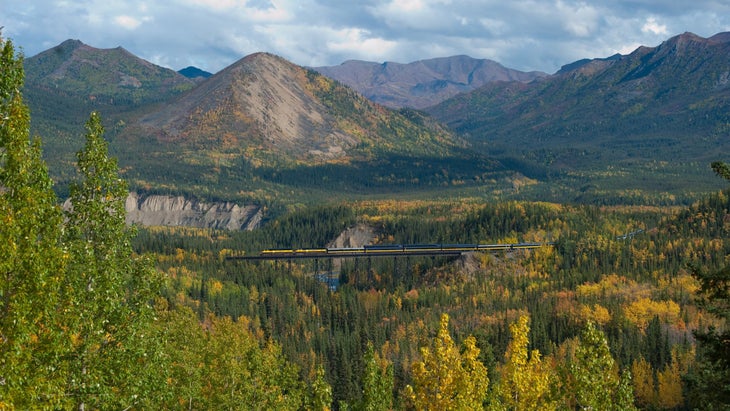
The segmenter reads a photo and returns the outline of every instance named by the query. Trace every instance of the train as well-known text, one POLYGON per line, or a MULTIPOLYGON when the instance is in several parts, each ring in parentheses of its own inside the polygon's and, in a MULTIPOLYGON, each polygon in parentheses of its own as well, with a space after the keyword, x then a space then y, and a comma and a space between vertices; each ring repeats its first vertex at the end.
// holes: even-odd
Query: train
POLYGON ((403 254, 464 252, 479 251, 508 251, 524 249, 532 249, 550 245, 553 243, 524 242, 522 243, 500 244, 392 244, 366 245, 362 247, 334 248, 303 248, 281 249, 269 249, 261 251, 260 255, 266 257, 289 256, 310 256, 321 255, 331 256, 341 254, 345 255, 362 254, 394 254, 403 253, 403 254))

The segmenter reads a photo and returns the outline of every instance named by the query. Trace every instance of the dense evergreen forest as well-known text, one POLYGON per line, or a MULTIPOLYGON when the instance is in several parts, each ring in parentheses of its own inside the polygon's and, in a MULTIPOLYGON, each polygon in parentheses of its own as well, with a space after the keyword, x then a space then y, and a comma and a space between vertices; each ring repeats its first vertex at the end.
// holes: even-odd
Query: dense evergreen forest
MULTIPOLYGON (((730 246, 727 239, 729 201, 728 192, 720 192, 686 208, 576 206, 512 202, 486 205, 475 200, 454 202, 400 201, 366 202, 304 210, 292 213, 255 232, 220 232, 204 230, 158 228, 141 230, 135 241, 136 249, 155 253, 158 267, 173 281, 166 297, 197 309, 202 317, 211 311, 217 316, 244 317, 257 334, 280 342, 285 355, 309 373, 324 363, 336 404, 356 404, 362 400, 368 348, 375 347, 381 361, 392 367, 393 380, 391 388, 396 408, 412 406, 404 395, 406 386, 413 383, 413 366, 422 357, 421 350, 437 331, 443 314, 449 314, 449 331, 458 344, 472 335, 493 386, 505 378, 505 354, 514 338, 510 328, 524 316, 529 319, 528 347, 540 356, 551 377, 566 383, 576 346, 588 324, 594 324, 604 335, 617 369, 631 372, 636 406, 643 408, 690 408, 691 385, 685 377, 696 366, 696 343, 693 331, 725 326, 723 322, 697 306, 698 283, 689 264, 697 264, 711 271, 725 265, 730 246), (506 243, 521 241, 552 241, 555 246, 510 253, 468 255, 454 261, 441 258, 378 258, 340 262, 338 289, 333 290, 315 274, 327 274, 334 267, 327 261, 246 262, 225 260, 225 256, 271 248, 324 246, 346 228, 360 223, 374 227, 380 243, 506 243)), ((576 400, 564 392, 551 392, 560 407, 572 407, 576 400)))
MULTIPOLYGON (((486 203, 475 197, 456 200, 374 200, 303 207, 285 213, 253 232, 236 232, 181 228, 135 228, 125 226, 123 209, 127 188, 107 150, 99 115, 92 112, 87 124, 86 144, 77 157, 78 176, 69 189, 73 210, 62 210, 41 157, 40 142, 28 140, 30 115, 22 99, 23 66, 10 41, 4 41, 0 63, 0 338, 0 409, 441 409, 726 409, 730 404, 727 324, 730 245, 730 191, 717 192, 687 207, 596 206, 527 202, 486 203), (455 259, 424 257, 250 262, 225 258, 270 248, 323 247, 353 225, 372 228, 376 244, 548 242, 552 244, 535 250, 467 254, 455 259), (337 275, 336 285, 324 278, 337 275)), ((727 165, 714 163, 715 172, 730 181, 727 165)))

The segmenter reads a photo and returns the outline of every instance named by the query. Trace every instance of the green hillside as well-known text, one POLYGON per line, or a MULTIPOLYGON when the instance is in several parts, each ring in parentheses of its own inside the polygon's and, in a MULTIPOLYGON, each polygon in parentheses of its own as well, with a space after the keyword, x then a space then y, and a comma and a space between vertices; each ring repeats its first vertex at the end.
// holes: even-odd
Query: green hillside
POLYGON ((600 202, 611 197, 628 197, 633 192, 653 193, 657 197, 679 197, 718 188, 703 179, 711 159, 730 157, 730 119, 728 71, 730 67, 730 45, 722 35, 706 39, 687 33, 668 40, 656 48, 641 47, 629 55, 579 62, 566 67, 555 75, 526 85, 517 83, 494 83, 474 92, 456 97, 428 111, 472 143, 475 149, 499 159, 504 164, 538 180, 554 182, 566 188, 566 195, 561 199, 600 202))
POLYGON ((25 77, 24 96, 30 108, 32 117, 31 129, 32 135, 43 136, 44 155, 50 165, 53 179, 61 183, 59 188, 63 193, 74 172, 73 163, 75 154, 83 145, 83 126, 91 111, 100 111, 108 128, 113 130, 131 117, 134 110, 147 108, 193 87, 194 82, 174 71, 157 66, 137 57, 120 47, 113 49, 96 49, 77 40, 68 40, 55 47, 24 60, 25 77))

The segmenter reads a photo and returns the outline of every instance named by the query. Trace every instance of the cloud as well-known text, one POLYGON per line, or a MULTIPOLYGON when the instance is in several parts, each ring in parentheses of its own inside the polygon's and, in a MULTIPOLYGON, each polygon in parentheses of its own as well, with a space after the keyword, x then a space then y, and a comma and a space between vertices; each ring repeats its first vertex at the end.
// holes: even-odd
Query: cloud
POLYGON ((138 19, 131 16, 125 15, 115 16, 114 20, 115 24, 125 29, 129 30, 133 30, 139 27, 142 23, 142 21, 138 19))
POLYGON ((667 26, 662 24, 658 23, 655 17, 649 17, 646 21, 641 30, 642 32, 655 34, 660 35, 667 35, 668 33, 667 26))
POLYGON ((510 68, 554 72, 563 65, 582 58, 606 57, 618 52, 626 54, 639 45, 655 46, 671 36, 688 31, 706 37, 730 29, 730 3, 713 0, 664 0, 617 0, 608 2, 601 0, 363 0, 352 2, 336 0, 128 0, 121 2, 103 0, 0 0, 0 26, 4 26, 3 35, 10 37, 31 56, 71 38, 79 39, 92 46, 102 48, 122 46, 142 58, 176 69, 192 65, 214 72, 253 52, 266 51, 277 54, 297 64, 313 66, 338 64, 349 59, 407 62, 429 58, 461 54, 493 59, 510 68))
POLYGON ((389 56, 392 50, 397 46, 397 42, 371 36, 371 33, 365 30, 357 28, 349 28, 333 32, 332 40, 327 41, 327 49, 337 53, 350 52, 363 58, 371 58, 374 56, 379 59, 389 56))
POLYGON ((562 21, 563 26, 569 34, 579 37, 588 37, 595 32, 599 25, 599 11, 594 7, 584 3, 569 4, 562 1, 557 1, 556 12, 558 16, 562 21))

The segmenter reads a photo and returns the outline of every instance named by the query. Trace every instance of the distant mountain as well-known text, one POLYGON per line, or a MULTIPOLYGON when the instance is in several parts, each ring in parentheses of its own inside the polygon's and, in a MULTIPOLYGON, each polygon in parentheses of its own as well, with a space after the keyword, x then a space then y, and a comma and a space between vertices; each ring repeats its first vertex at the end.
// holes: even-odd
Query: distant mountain
POLYGON ((182 192, 204 197, 249 199, 276 196, 284 188, 290 201, 294 189, 309 197, 314 189, 324 193, 368 190, 369 186, 391 191, 406 184, 428 187, 461 178, 471 179, 495 165, 481 158, 463 168, 464 144, 443 126, 412 110, 394 111, 375 104, 342 84, 268 53, 257 53, 246 57, 207 79, 194 81, 177 72, 153 65, 120 48, 107 50, 90 47, 76 40, 69 40, 54 48, 26 60, 26 100, 31 108, 33 133, 43 137, 46 157, 60 188, 73 177, 74 154, 83 144, 83 125, 92 110, 100 111, 105 122, 111 153, 118 158, 123 172, 134 188, 167 193, 182 192), (410 164, 420 164, 424 169, 413 171, 410 164), (448 172, 455 163, 461 170, 448 172))
POLYGON ((457 94, 473 90, 493 81, 511 81, 528 82, 548 75, 544 72, 523 72, 507 68, 494 61, 483 59, 475 59, 464 55, 423 60, 405 64, 391 62, 379 63, 352 60, 337 66, 321 67, 313 68, 318 72, 348 85, 373 101, 394 108, 407 107, 419 109, 434 105, 457 94))
POLYGON ((84 125, 91 111, 100 111, 107 124, 122 124, 129 119, 133 111, 146 109, 194 87, 195 82, 172 70, 158 66, 135 56, 121 47, 110 49, 98 49, 85 44, 78 40, 67 40, 57 46, 24 60, 25 76, 24 97, 31 110, 32 122, 32 134, 43 136, 45 157, 53 167, 55 179, 66 182, 73 173, 74 153, 83 146, 84 125))
POLYGON ((380 72, 381 88, 403 92, 405 83, 420 84, 420 90, 451 90, 483 83, 479 89, 462 92, 423 112, 408 108, 390 109, 373 102, 344 83, 265 52, 250 55, 206 79, 195 80, 137 58, 123 49, 96 49, 73 39, 27 60, 25 95, 31 109, 33 134, 43 137, 44 153, 59 188, 73 176, 74 153, 83 146, 83 125, 92 109, 101 111, 111 148, 132 188, 149 193, 188 193, 208 199, 305 203, 357 196, 394 194, 448 196, 450 192, 466 196, 523 196, 555 201, 643 203, 647 192, 655 202, 691 201, 696 193, 716 190, 708 162, 730 158, 730 34, 722 33, 707 39, 686 32, 655 47, 639 47, 634 53, 568 63, 556 74, 496 81, 479 69, 490 64, 465 57, 427 60, 413 65, 353 65, 370 68, 354 78, 373 80, 372 72, 380 72), (439 75, 445 86, 439 89, 432 80, 439 75))
POLYGON ((188 78, 193 79, 205 79, 211 77, 213 74, 193 66, 189 66, 177 72, 188 78))
POLYGON ((706 170, 709 161, 729 158, 730 151, 730 34, 722 33, 707 39, 688 33, 667 40, 657 47, 640 47, 629 55, 582 61, 567 65, 555 75, 530 83, 490 83, 475 91, 457 96, 426 110, 485 152, 503 157, 506 163, 541 176, 561 170, 579 170, 588 179, 600 175, 628 173, 628 186, 640 188, 653 184, 657 188, 670 188, 683 181, 681 177, 657 181, 657 173, 650 178, 640 176, 639 172, 651 174, 658 169, 681 174, 684 166, 706 170))
POLYGON ((126 106, 147 104, 165 99, 193 87, 194 81, 172 70, 158 66, 137 57, 121 47, 110 49, 98 49, 87 45, 78 40, 68 40, 55 47, 25 60, 26 87, 55 95, 80 99, 89 102, 109 106, 126 106))

